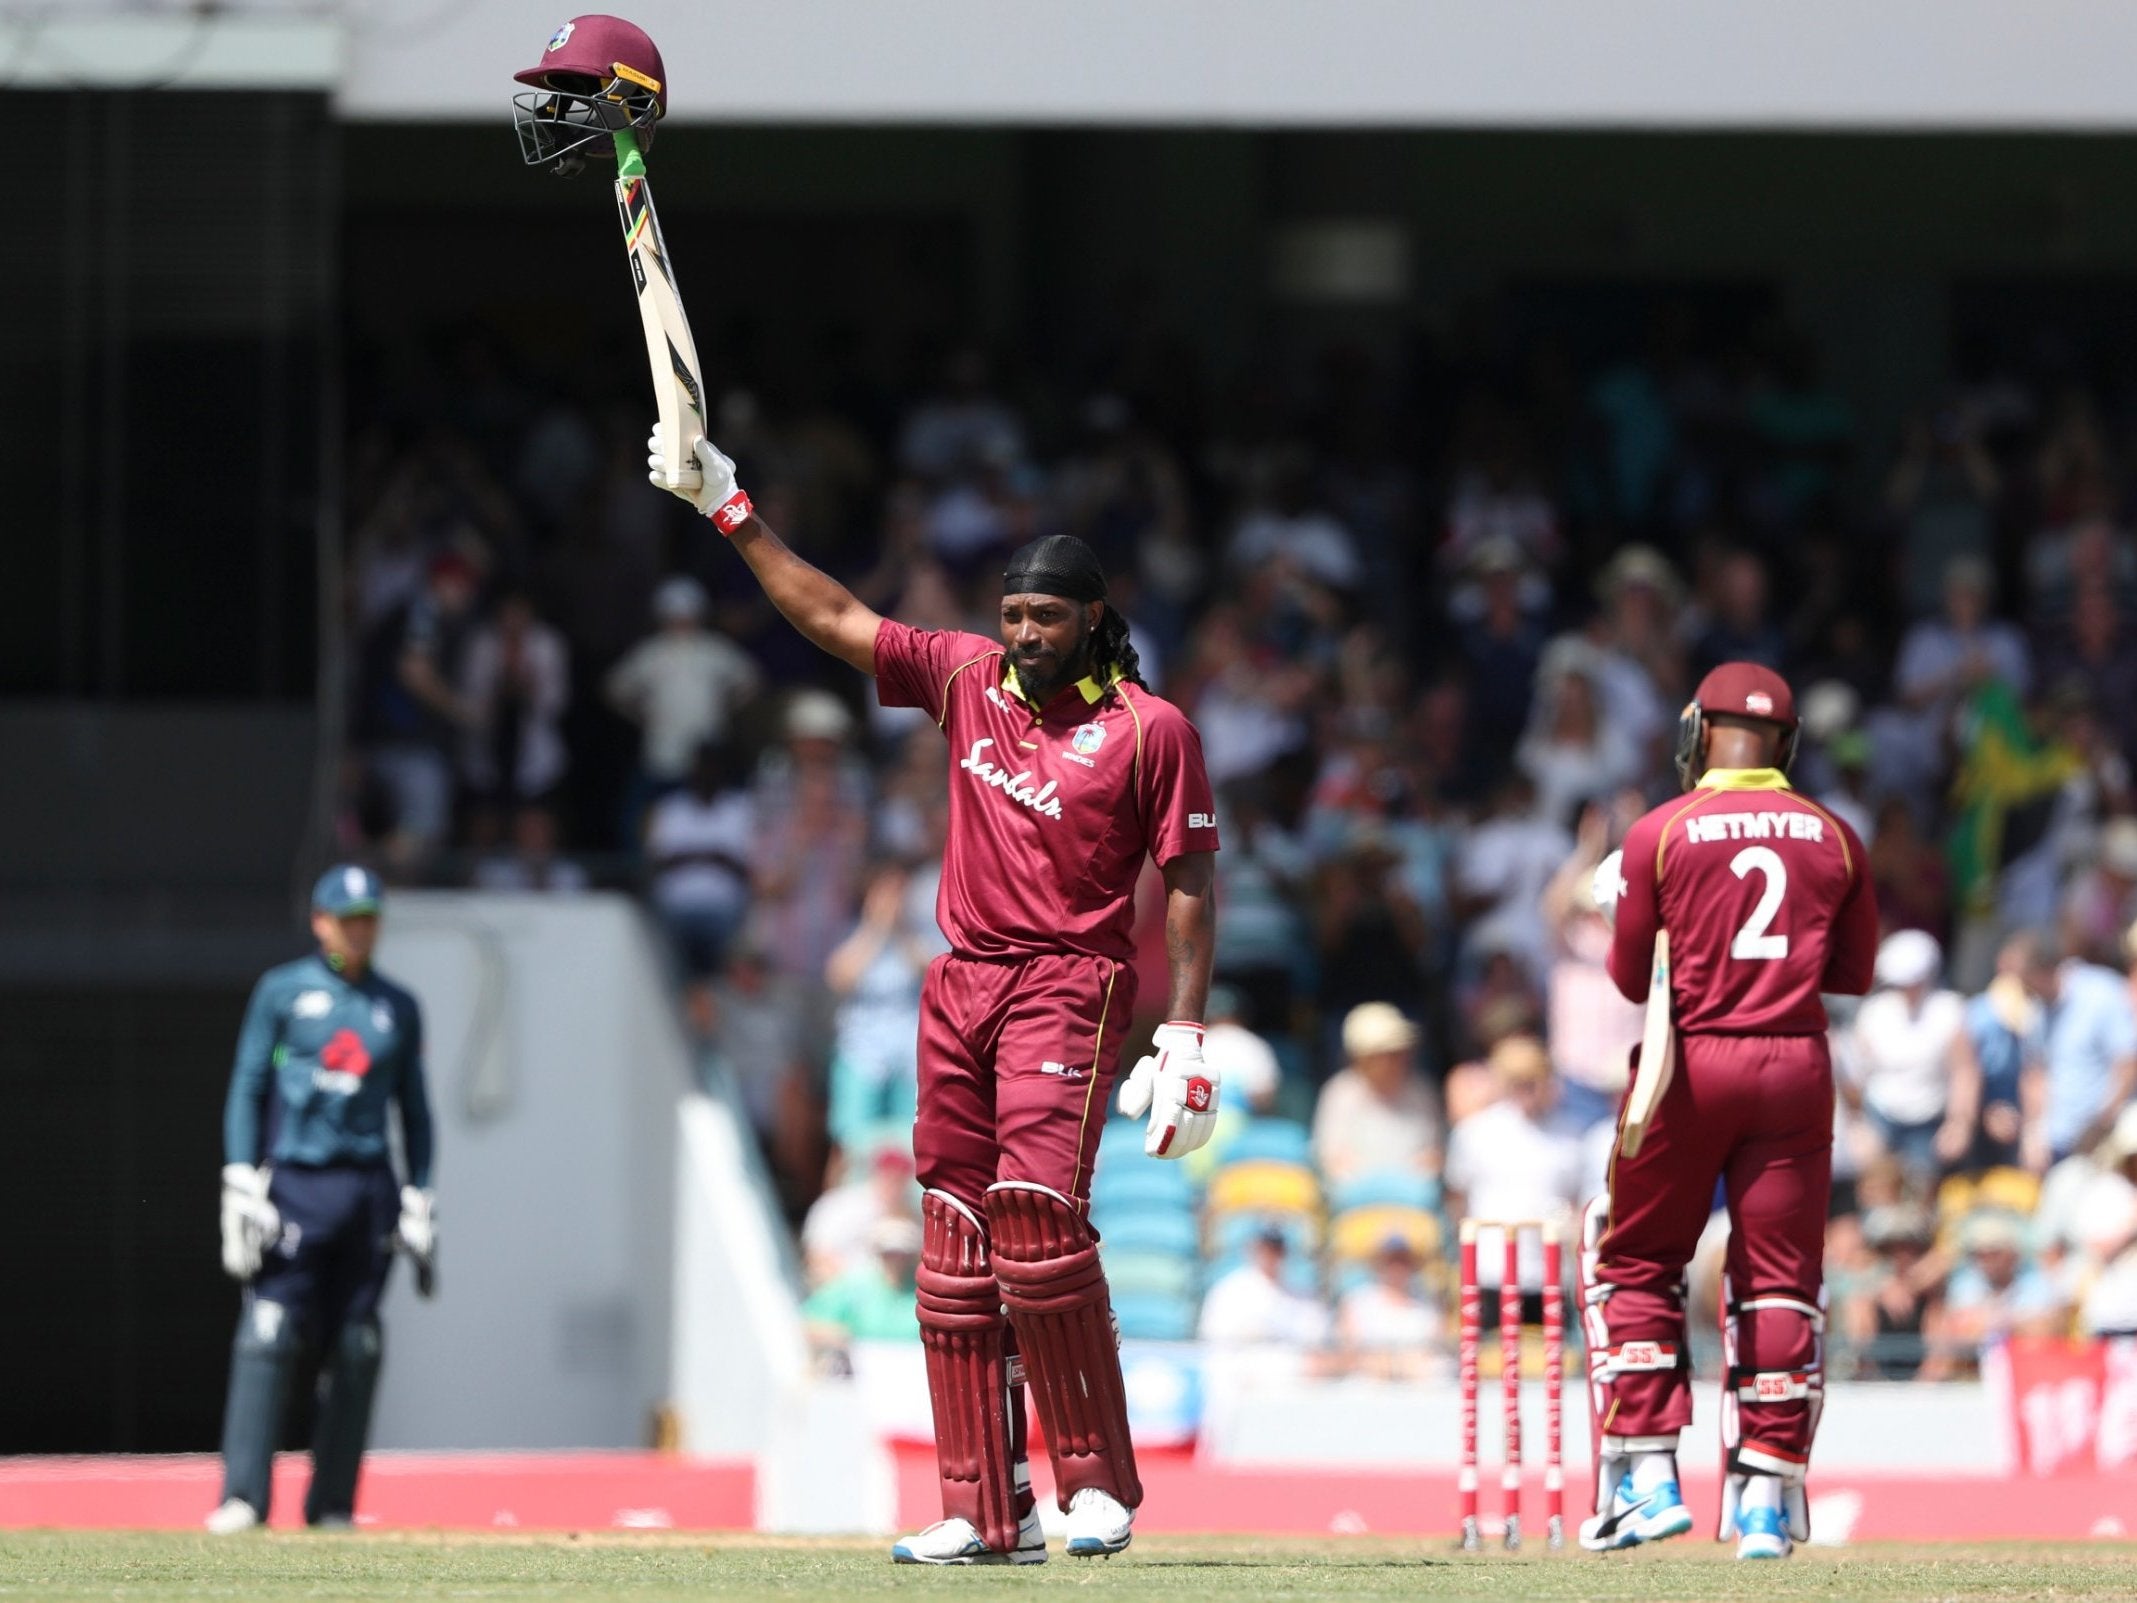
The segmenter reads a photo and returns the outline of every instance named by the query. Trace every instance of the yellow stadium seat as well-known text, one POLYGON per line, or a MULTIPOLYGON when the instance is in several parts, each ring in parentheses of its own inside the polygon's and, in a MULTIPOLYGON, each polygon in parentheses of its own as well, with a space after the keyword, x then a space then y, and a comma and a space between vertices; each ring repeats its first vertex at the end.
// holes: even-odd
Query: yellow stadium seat
POLYGON ((1331 1251, 1336 1264, 1368 1261, 1390 1236, 1401 1236, 1424 1265, 1437 1259, 1441 1250, 1441 1230, 1436 1216, 1425 1210, 1400 1204, 1368 1204, 1345 1212, 1333 1222, 1331 1230, 1331 1251))
POLYGON ((1221 1168, 1210 1180, 1206 1201, 1212 1221, 1243 1212, 1303 1215, 1318 1221, 1321 1210, 1321 1188, 1312 1170, 1303 1165, 1273 1160, 1250 1160, 1221 1168))

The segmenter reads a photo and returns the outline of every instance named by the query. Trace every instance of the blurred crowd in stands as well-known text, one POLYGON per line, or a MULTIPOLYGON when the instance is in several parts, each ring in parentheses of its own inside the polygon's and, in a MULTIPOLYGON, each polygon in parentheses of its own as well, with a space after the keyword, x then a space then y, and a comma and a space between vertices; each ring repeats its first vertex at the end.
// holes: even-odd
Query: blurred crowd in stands
MULTIPOLYGON (((1795 781, 1863 834, 1889 932, 1871 998, 1834 1007, 1839 1099, 1830 1273, 1836 1370, 1927 1379, 1970 1372, 1981 1341, 2007 1331, 2137 1330, 2137 945, 2137 566, 2132 398, 2053 341, 1969 346, 1894 439, 1866 429, 1803 337, 1771 317, 1719 322, 1664 304, 1619 354, 1585 359, 1479 316, 1384 352, 1347 343, 1211 380, 1178 341, 1130 330, 1080 374, 1007 370, 969 344, 891 364, 836 338, 726 394, 714 426, 768 523, 886 614, 991 634, 1001 555, 1041 531, 1074 531, 1100 551, 1151 684, 1195 718, 1220 800, 1220 943, 1209 1052, 1224 1073, 1227 1131, 1190 1165, 1103 1162, 1095 1202, 1126 1330, 1309 1350, 1320 1364, 1402 1374, 1444 1361, 1448 1225, 1461 1216, 1570 1219, 1599 1184, 1638 1014, 1610 985, 1589 874, 1638 813, 1668 793, 1676 710, 1708 666, 1750 657, 1791 676, 1806 725, 1795 781)), ((644 405, 586 403, 475 334, 367 375, 350 459, 349 726, 343 841, 399 878, 536 892, 628 887, 668 929, 689 1023, 757 1126, 780 1198, 800 1226, 823 1340, 910 1327, 914 1027, 944 824, 946 762, 936 732, 800 641, 771 612, 712 527, 643 482, 644 405)), ((1164 996, 1162 943, 1146 928, 1144 997, 1164 996)))

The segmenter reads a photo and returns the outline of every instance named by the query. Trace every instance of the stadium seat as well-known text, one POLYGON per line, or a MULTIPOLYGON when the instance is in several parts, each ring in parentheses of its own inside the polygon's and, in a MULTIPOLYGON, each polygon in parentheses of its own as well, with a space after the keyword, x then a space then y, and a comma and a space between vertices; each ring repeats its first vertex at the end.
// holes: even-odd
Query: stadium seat
POLYGON ((1224 1157, 1226 1164, 1263 1160, 1306 1166, 1311 1164, 1311 1149, 1309 1132, 1305 1126, 1289 1119, 1257 1118, 1249 1121, 1230 1138, 1225 1147, 1224 1157))
POLYGON ((1165 1254, 1191 1262, 1198 1256, 1199 1232, 1191 1212, 1168 1210, 1115 1211, 1093 1209, 1093 1221, 1104 1247, 1121 1251, 1165 1254))
POLYGON ((1138 1152, 1133 1161, 1120 1158, 1100 1162, 1092 1184, 1092 1207, 1174 1207, 1190 1210, 1194 1207, 1194 1186, 1180 1165, 1148 1160, 1138 1152))
POLYGON ((1195 1322, 1195 1304, 1185 1297, 1141 1292, 1114 1292, 1111 1301, 1114 1315, 1122 1338, 1149 1340, 1185 1340, 1193 1338, 1195 1322))
POLYGON ((1407 1242, 1422 1265, 1430 1265, 1440 1257, 1443 1239, 1437 1215, 1423 1208, 1386 1201, 1353 1208, 1337 1216, 1330 1227, 1331 1258, 1338 1266, 1369 1261, 1390 1236, 1399 1236, 1407 1242))
POLYGON ((1318 1217, 1321 1210, 1321 1189, 1313 1171, 1301 1163, 1257 1159, 1227 1165, 1211 1179, 1206 1202, 1213 1219, 1237 1213, 1297 1214, 1318 1217))
POLYGON ((1377 1170, 1334 1185, 1330 1195, 1330 1212, 1338 1214, 1373 1205, 1392 1204, 1433 1212, 1440 1208, 1442 1197, 1441 1181, 1436 1177, 1424 1175, 1414 1170, 1377 1170))
POLYGON ((1101 1255, 1110 1289, 1116 1296, 1135 1295, 1167 1296, 1193 1302, 1196 1296, 1200 1274, 1199 1260, 1169 1254, 1132 1250, 1109 1250, 1102 1245, 1101 1255))

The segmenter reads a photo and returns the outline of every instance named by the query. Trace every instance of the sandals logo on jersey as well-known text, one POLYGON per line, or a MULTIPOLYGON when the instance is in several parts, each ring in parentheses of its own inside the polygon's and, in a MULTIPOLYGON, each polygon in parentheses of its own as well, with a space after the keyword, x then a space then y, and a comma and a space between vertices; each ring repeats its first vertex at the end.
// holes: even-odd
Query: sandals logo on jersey
POLYGON ((372 1064, 371 1055, 361 1036, 354 1029, 344 1028, 337 1031, 320 1052, 320 1066, 313 1075, 314 1085, 321 1090, 344 1095, 354 1094, 360 1087, 372 1064))
POLYGON ((994 739, 984 737, 974 741, 968 753, 958 764, 961 769, 972 772, 982 785, 1000 790, 1008 799, 1045 817, 1057 819, 1062 816, 1061 803, 1054 794, 1058 787, 1058 781, 1050 780, 1035 788, 1031 784, 1032 774, 1029 769, 1012 772, 998 765, 984 754, 995 745, 994 739))

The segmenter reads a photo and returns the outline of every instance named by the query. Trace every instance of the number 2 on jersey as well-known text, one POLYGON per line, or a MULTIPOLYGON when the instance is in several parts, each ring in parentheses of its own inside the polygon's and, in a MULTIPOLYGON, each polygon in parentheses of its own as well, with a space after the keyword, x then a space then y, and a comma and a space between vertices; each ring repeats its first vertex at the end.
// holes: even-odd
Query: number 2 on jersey
POLYGON ((1730 863, 1731 870, 1740 880, 1757 871, 1764 878, 1764 892, 1732 942, 1729 954, 1734 958, 1749 960, 1780 960, 1788 955, 1788 936, 1768 933, 1785 897, 1787 881, 1786 864, 1776 852, 1765 846, 1750 846, 1739 852, 1730 863))

